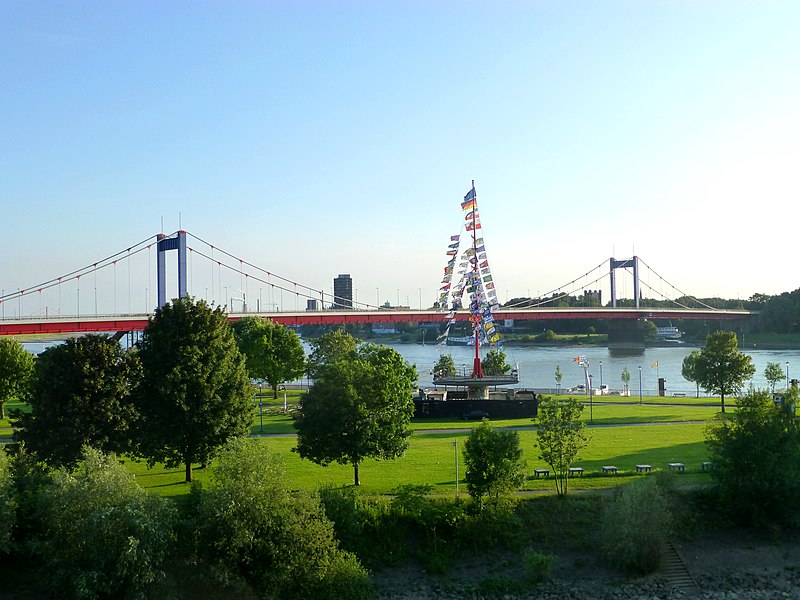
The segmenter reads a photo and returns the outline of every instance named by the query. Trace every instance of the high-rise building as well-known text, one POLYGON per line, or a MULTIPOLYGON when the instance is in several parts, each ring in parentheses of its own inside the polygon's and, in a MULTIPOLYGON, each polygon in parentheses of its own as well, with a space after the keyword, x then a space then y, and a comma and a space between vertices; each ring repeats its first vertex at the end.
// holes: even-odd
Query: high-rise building
POLYGON ((340 274, 333 280, 334 296, 334 300, 333 309, 353 308, 353 291, 352 280, 349 274, 340 274))

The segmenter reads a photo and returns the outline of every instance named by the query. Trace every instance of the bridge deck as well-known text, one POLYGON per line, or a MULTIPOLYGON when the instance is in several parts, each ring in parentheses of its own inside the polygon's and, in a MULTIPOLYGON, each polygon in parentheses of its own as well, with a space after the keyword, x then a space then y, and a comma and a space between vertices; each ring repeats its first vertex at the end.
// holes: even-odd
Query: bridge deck
MULTIPOLYGON (((674 320, 687 319, 742 320, 750 318, 753 313, 743 310, 626 308, 547 308, 501 309, 494 312, 495 320, 616 319, 669 319, 674 320)), ((41 317, 0 320, 0 335, 27 335, 36 334, 135 331, 143 330, 147 325, 150 314, 132 314, 119 316, 41 317)), ((443 322, 446 315, 434 310, 375 310, 369 311, 353 310, 243 313, 229 313, 229 319, 235 320, 245 316, 259 315, 285 325, 367 323, 426 322, 443 322)), ((465 321, 469 319, 469 311, 459 311, 455 315, 456 320, 465 321)))

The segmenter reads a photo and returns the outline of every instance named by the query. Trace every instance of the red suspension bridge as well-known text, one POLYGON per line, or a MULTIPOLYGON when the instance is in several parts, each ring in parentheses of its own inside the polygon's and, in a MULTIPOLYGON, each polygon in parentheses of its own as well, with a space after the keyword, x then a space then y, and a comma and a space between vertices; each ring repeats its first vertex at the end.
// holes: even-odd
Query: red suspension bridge
MULTIPOLYGON (((18 335, 87 332, 122 332, 143 330, 155 307, 163 305, 168 297, 181 297, 189 293, 215 304, 226 306, 231 319, 257 314, 286 325, 363 323, 436 322, 445 320, 442 311, 434 309, 393 308, 345 299, 271 272, 185 231, 170 235, 158 234, 84 267, 43 282, 0 294, 0 335, 18 335), (169 251, 178 251, 177 272, 166 260, 169 251), (168 275, 176 275, 177 285, 168 285, 168 275), (287 303, 295 306, 286 311, 287 303), (344 305, 352 308, 336 309, 344 305)), ((679 320, 685 319, 738 320, 749 319, 750 311, 717 309, 689 296, 667 282, 638 257, 624 260, 610 259, 538 299, 525 299, 505 304, 494 312, 495 318, 519 320, 596 319, 637 322, 647 319, 679 320), (609 277, 611 296, 609 307, 558 307, 560 299, 581 294, 602 282, 609 277), (615 272, 620 269, 633 275, 634 307, 617 306, 615 272), (642 287, 656 299, 670 301, 667 308, 641 308, 642 287), (639 276, 643 266, 658 280, 659 290, 639 276), (662 291, 665 285, 674 299, 662 291)), ((469 320, 469 310, 456 311, 456 320, 469 320)))

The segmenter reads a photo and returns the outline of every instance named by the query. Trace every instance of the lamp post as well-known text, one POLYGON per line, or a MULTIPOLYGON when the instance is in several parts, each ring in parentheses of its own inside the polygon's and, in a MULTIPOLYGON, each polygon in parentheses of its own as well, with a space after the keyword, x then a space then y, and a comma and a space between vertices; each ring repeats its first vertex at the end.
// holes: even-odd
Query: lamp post
POLYGON ((379 288, 377 286, 376 288, 376 308, 380 306, 380 302, 379 298, 380 298, 379 288))
POLYGON ((419 292, 419 309, 422 310, 422 299, 421 288, 422 287, 418 288, 419 292))
POLYGON ((640 366, 638 367, 639 373, 639 387, 640 405, 643 403, 642 398, 642 367, 640 366))
POLYGON ((592 382, 593 374, 588 374, 589 382, 589 388, 590 410, 590 423, 594 422, 593 421, 593 387, 592 382))
POLYGON ((457 440, 453 440, 452 444, 454 448, 455 466, 456 478, 455 476, 456 490, 456 495, 458 495, 459 489, 458 463, 458 459, 457 440))
POLYGON ((786 389, 788 393, 789 385, 789 363, 790 362, 786 361, 786 389))

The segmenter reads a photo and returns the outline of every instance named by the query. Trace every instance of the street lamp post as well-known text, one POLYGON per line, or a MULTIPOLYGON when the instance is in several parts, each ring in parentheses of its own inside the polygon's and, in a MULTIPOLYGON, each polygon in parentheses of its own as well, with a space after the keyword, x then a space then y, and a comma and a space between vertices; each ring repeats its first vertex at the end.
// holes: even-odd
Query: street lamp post
POLYGON ((589 388, 590 410, 590 423, 594 422, 593 421, 593 387, 592 382, 593 374, 588 374, 589 382, 589 388))
POLYGON ((459 489, 458 461, 457 440, 453 440, 452 444, 454 448, 455 466, 456 475, 455 479, 456 487, 456 495, 458 495, 459 489))
POLYGON ((643 403, 642 398, 642 367, 640 366, 638 367, 639 373, 639 387, 640 405, 643 403))
POLYGON ((421 288, 418 288, 419 292, 419 309, 422 310, 422 297, 421 288))
POLYGON ((790 362, 786 361, 786 389, 788 393, 789 385, 789 363, 790 362))
POLYGON ((380 306, 380 302, 379 298, 380 298, 379 288, 377 286, 376 289, 376 307, 378 307, 380 306))

